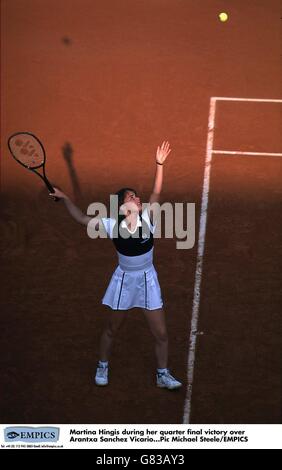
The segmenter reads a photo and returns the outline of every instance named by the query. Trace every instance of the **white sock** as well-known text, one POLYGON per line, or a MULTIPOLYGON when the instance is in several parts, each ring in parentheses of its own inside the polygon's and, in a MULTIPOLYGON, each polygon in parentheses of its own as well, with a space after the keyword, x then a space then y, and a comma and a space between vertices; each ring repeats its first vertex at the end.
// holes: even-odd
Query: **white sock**
POLYGON ((167 372, 169 370, 166 368, 157 368, 158 375, 159 374, 163 374, 167 372))
POLYGON ((108 361, 100 361, 99 359, 99 367, 104 367, 104 368, 108 367, 108 361))

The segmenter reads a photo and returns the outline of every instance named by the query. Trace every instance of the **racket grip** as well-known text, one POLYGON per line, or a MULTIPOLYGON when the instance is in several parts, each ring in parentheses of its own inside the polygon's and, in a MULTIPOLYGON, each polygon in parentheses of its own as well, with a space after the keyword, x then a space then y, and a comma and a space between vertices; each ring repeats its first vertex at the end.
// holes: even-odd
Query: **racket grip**
MULTIPOLYGON (((52 198, 54 202, 57 202, 61 199, 57 197, 56 197, 52 197, 52 198)), ((54 193, 55 192, 53 188, 52 187, 52 192, 49 188, 50 193, 54 193)))
POLYGON ((53 196, 49 194, 49 195, 52 199, 54 202, 58 202, 60 199, 56 197, 51 197, 53 196))
MULTIPOLYGON (((47 187, 50 193, 54 193, 55 191, 51 184, 50 183, 47 179, 46 176, 44 180, 47 187)), ((60 199, 56 197, 52 197, 52 198, 54 202, 58 202, 60 199)))

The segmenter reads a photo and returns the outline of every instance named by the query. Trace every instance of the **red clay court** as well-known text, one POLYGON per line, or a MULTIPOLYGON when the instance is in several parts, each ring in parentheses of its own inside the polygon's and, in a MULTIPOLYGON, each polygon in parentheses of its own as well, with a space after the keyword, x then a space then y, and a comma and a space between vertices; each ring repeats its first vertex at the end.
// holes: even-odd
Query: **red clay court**
POLYGON ((1 179, 2 189, 1 240, 2 266, 1 325, 1 423, 143 423, 254 424, 281 423, 281 225, 282 167, 281 125, 280 2, 276 0, 258 0, 251 2, 240 0, 60 0, 1 0, 1 179), (165 166, 162 202, 188 202, 196 204, 196 243, 192 250, 176 250, 176 238, 155 240, 155 263, 164 299, 170 342, 170 367, 184 385, 177 393, 156 388, 153 340, 141 311, 132 309, 115 343, 111 363, 110 386, 97 388, 93 381, 101 332, 108 313, 101 300, 117 261, 112 241, 106 239, 92 240, 87 235, 86 229, 73 221, 60 203, 54 205, 40 180, 16 164, 9 154, 6 139, 16 131, 31 131, 43 141, 47 154, 47 176, 54 184, 59 185, 85 212, 92 201, 109 202, 109 195, 125 185, 136 188, 146 202, 153 185, 156 147, 164 140, 169 140, 173 149, 165 166), (223 24, 218 18, 220 11, 227 11, 230 19, 223 24))

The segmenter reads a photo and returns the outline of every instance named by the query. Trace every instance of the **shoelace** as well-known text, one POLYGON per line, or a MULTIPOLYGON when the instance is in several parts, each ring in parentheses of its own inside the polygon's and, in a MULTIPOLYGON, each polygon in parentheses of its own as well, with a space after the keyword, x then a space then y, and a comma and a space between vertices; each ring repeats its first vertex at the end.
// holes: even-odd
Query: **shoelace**
POLYGON ((166 375, 165 373, 166 377, 175 382, 177 380, 168 372, 166 375))
POLYGON ((108 367, 98 367, 97 370, 97 376, 101 377, 105 377, 107 375, 108 367))
POLYGON ((176 382, 176 380, 170 373, 170 371, 166 371, 168 372, 165 372, 159 375, 161 377, 163 376, 175 382, 176 382))

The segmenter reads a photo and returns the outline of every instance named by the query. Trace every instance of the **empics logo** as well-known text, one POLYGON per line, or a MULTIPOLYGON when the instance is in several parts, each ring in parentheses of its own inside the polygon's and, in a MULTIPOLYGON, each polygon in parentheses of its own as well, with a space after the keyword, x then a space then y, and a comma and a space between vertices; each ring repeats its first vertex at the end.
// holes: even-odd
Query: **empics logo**
POLYGON ((20 436, 20 434, 16 432, 12 431, 7 433, 7 437, 10 439, 14 439, 19 436, 20 436))
POLYGON ((4 436, 5 442, 17 441, 30 442, 57 442, 59 438, 59 428, 51 427, 31 427, 16 426, 12 427, 8 427, 4 429, 4 436))

